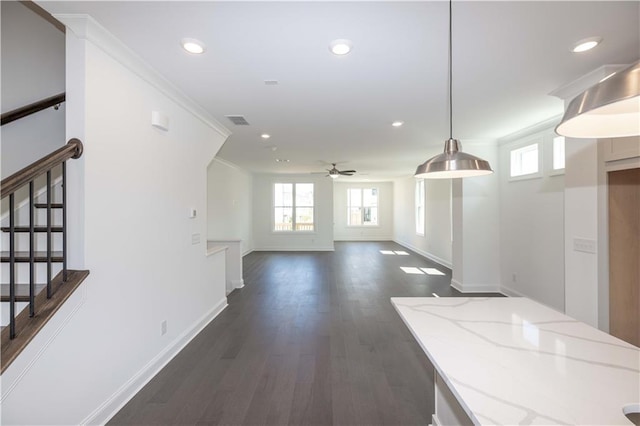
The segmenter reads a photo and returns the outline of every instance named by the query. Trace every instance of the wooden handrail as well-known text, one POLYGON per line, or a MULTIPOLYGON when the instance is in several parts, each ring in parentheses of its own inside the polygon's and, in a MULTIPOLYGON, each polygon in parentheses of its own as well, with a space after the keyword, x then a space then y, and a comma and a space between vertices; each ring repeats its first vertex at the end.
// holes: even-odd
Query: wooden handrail
POLYGON ((35 162, 29 165, 10 176, 4 179, 0 182, 1 190, 1 194, 0 198, 6 197, 34 179, 58 165, 69 159, 77 159, 82 155, 83 149, 82 143, 79 139, 73 138, 64 146, 35 162))
POLYGON ((0 117, 0 125, 4 125, 24 117, 56 105, 60 104, 66 100, 66 93, 63 93, 56 95, 33 103, 2 114, 0 117))

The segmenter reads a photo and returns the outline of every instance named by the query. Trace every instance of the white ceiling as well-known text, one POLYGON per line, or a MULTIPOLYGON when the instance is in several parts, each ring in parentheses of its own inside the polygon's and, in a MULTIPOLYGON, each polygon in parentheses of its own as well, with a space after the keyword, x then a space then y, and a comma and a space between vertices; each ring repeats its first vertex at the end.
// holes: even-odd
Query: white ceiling
MULTIPOLYGON (((322 162, 342 162, 342 168, 354 169, 372 179, 411 175, 417 165, 442 149, 444 139, 448 138, 447 107, 447 2, 241 2, 173 1, 139 2, 128 1, 38 2, 51 13, 88 13, 203 107, 233 132, 218 156, 253 172, 295 173, 323 171, 322 162), (186 36, 202 40, 208 48, 204 56, 191 56, 181 49, 180 40, 186 36), (355 46, 350 54, 339 58, 330 53, 327 46, 334 38, 350 38, 355 46), (235 127, 224 115, 244 115, 251 126, 235 127), (402 128, 391 128, 394 119, 406 122, 402 128), (277 86, 266 86, 263 80, 279 80, 277 86), (267 142, 259 137, 264 131, 273 136, 267 142), (290 159, 290 163, 277 163, 276 158, 290 159)), ((640 2, 457 1, 453 3, 454 94, 454 137, 463 140, 494 140, 563 113, 562 101, 547 94, 603 65, 632 63, 640 57, 640 2), (605 40, 596 49, 579 55, 569 51, 576 40, 599 35, 605 40)))

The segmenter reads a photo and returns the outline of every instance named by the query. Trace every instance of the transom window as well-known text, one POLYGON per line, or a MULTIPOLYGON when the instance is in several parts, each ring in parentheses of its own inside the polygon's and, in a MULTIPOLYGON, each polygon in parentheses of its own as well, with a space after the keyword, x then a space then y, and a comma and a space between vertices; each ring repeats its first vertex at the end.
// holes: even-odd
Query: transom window
POLYGON ((425 184, 424 179, 416 180, 415 189, 415 219, 416 233, 419 235, 424 235, 425 229, 425 184))
POLYGON ((378 225, 378 188, 349 188, 347 191, 347 222, 348 226, 374 226, 378 225))
POLYGON ((516 149, 510 151, 510 176, 515 177, 536 174, 539 172, 539 143, 535 143, 516 149))
POLYGON ((274 231, 279 232, 314 231, 314 183, 274 183, 274 231))
POLYGON ((553 170, 560 170, 565 168, 565 138, 561 136, 553 138, 553 170))

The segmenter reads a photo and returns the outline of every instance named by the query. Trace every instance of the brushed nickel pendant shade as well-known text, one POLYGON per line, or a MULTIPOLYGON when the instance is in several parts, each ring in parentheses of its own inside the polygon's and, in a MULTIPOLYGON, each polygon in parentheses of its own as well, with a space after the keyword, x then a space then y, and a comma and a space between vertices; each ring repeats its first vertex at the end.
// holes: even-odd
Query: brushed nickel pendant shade
POLYGON ((570 102, 560 123, 556 128, 556 133, 563 136, 577 138, 598 138, 635 136, 640 135, 640 60, 588 89, 576 97, 570 102))
POLYGON ((417 178, 440 179, 461 178, 485 175, 493 173, 488 161, 463 152, 460 142, 452 137, 453 123, 453 119, 452 114, 453 110, 452 103, 452 1, 449 0, 449 59, 448 63, 449 79, 449 125, 450 135, 449 139, 445 141, 445 147, 443 153, 431 158, 418 166, 414 176, 417 178))

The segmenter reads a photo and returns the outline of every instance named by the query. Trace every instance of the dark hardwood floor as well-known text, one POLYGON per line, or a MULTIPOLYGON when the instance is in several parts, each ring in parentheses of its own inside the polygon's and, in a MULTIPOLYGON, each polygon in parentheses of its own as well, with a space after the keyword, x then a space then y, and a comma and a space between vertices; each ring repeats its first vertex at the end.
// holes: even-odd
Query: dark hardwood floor
POLYGON ((229 306, 213 321, 112 419, 109 424, 140 424, 311 425, 425 425, 430 423, 434 409, 433 368, 388 300, 394 296, 460 296, 450 285, 450 271, 413 253, 392 242, 343 242, 335 244, 336 252, 254 252, 244 258, 244 288, 229 295, 229 306), (406 274, 401 270, 402 266, 438 268, 444 276, 406 274), (405 250, 410 256, 382 255, 379 250, 405 250))

